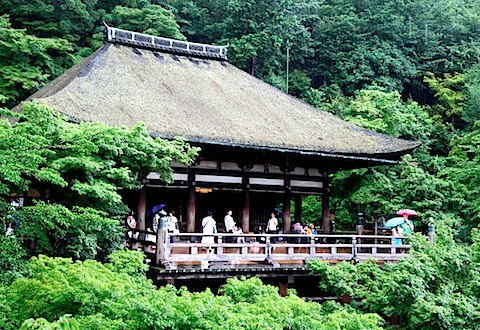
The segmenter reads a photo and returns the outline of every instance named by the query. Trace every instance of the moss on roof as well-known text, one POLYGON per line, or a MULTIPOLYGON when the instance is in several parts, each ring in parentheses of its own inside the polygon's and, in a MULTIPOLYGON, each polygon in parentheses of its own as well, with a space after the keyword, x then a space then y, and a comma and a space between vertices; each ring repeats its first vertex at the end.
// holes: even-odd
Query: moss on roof
POLYGON ((420 144, 415 142, 398 139, 364 129, 348 123, 330 114, 317 109, 275 88, 223 61, 201 59, 108 43, 96 52, 33 95, 30 99, 44 102, 56 110, 76 120, 99 121, 112 125, 123 125, 132 126, 139 122, 145 122, 152 134, 166 138, 180 136, 191 142, 239 145, 251 148, 262 148, 290 150, 294 152, 307 152, 358 155, 365 155, 382 158, 382 155, 407 153, 420 144))

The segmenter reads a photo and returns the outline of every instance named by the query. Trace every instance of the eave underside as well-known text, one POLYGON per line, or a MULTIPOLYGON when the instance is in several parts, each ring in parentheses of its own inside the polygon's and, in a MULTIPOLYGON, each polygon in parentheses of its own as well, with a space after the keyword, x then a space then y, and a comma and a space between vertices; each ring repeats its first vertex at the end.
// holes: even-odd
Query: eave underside
POLYGON ((248 168, 251 164, 269 164, 278 166, 287 171, 291 170, 296 167, 317 169, 321 172, 333 173, 342 170, 387 165, 397 165, 405 152, 397 153, 384 154, 379 157, 372 157, 372 155, 364 155, 360 154, 354 155, 316 153, 277 149, 268 149, 252 148, 236 146, 226 146, 222 145, 191 143, 203 149, 201 150, 198 160, 213 160, 221 162, 233 162, 248 168))

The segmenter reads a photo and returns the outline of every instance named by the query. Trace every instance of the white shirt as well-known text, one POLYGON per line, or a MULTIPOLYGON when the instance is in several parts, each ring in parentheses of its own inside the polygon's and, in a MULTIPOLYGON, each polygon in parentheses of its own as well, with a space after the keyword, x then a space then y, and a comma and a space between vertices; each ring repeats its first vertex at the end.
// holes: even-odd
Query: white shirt
POLYGON ((202 222, 203 232, 205 234, 212 234, 214 233, 214 229, 216 225, 216 221, 210 216, 206 216, 208 217, 203 218, 202 222))
POLYGON ((268 219, 267 228, 267 230, 271 231, 275 231, 277 230, 278 222, 277 218, 275 217, 268 219))
POLYGON ((226 231, 232 231, 235 224, 233 217, 227 214, 224 218, 225 228, 226 231))
POLYGON ((167 230, 170 231, 174 231, 176 228, 177 222, 178 224, 178 219, 174 216, 171 216, 167 217, 167 230))

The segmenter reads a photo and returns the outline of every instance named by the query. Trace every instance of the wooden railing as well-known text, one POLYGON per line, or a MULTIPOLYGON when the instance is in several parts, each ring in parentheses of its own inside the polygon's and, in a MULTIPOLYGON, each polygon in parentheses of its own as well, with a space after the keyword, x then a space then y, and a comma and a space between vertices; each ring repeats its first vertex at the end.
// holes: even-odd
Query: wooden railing
POLYGON ((154 49, 178 52, 182 54, 187 54, 212 58, 227 59, 227 50, 228 46, 217 46, 206 44, 196 43, 149 35, 131 31, 111 27, 105 24, 106 28, 106 37, 109 42, 118 42, 136 45, 149 49, 154 49))
POLYGON ((360 235, 314 235, 284 234, 280 235, 264 234, 251 234, 233 235, 223 233, 219 234, 207 235, 200 233, 189 233, 171 234, 163 230, 159 230, 156 236, 152 233, 140 242, 145 246, 150 246, 155 256, 153 264, 157 266, 164 266, 168 268, 176 268, 178 263, 193 262, 198 262, 207 268, 209 262, 245 262, 266 261, 274 267, 279 267, 279 263, 292 260, 303 261, 315 259, 332 260, 348 260, 363 261, 369 258, 385 261, 395 261, 407 255, 410 245, 406 244, 397 245, 393 244, 394 237, 390 236, 360 235), (215 243, 202 243, 202 238, 206 236, 212 237, 215 243))

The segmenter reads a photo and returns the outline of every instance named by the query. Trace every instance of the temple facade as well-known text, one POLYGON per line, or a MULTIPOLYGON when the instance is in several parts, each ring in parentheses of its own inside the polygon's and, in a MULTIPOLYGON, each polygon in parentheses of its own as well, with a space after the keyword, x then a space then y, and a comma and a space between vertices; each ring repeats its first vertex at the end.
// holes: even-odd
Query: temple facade
POLYGON ((137 211, 139 229, 145 229, 149 223, 149 210, 155 205, 164 204, 165 210, 175 210, 185 232, 201 231, 201 220, 207 210, 212 211, 220 224, 228 207, 233 210, 235 220, 242 225, 244 232, 252 231, 254 225, 265 225, 270 213, 275 212, 281 216, 285 233, 289 232, 292 221, 301 221, 301 200, 303 195, 320 195, 323 203, 322 219, 324 232, 329 232, 329 175, 340 170, 399 163, 401 157, 419 146, 417 142, 402 140, 370 131, 348 123, 330 114, 317 109, 269 85, 229 64, 227 60, 227 47, 201 44, 163 38, 107 27, 105 45, 30 97, 29 100, 44 103, 75 121, 100 121, 112 126, 119 125, 133 126, 143 121, 154 138, 172 139, 179 137, 202 149, 198 158, 190 167, 172 162, 173 183, 165 184, 155 172, 142 179, 143 187, 130 201, 130 206, 137 211), (295 214, 289 209, 293 203, 295 214))

